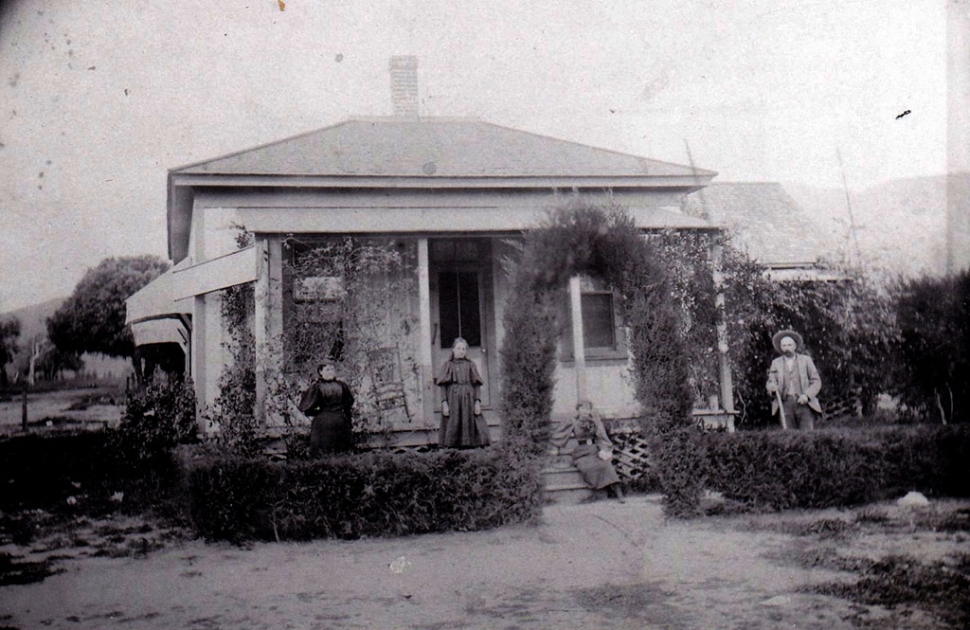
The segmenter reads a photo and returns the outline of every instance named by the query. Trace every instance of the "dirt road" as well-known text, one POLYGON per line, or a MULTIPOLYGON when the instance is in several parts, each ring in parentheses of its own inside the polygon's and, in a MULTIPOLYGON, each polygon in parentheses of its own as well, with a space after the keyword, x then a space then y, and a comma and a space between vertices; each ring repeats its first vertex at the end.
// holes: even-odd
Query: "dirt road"
MULTIPOLYGON (((62 425, 68 422, 75 428, 100 428, 106 425, 115 425, 120 421, 123 411, 123 400, 108 402, 102 399, 112 398, 113 390, 102 388, 96 389, 86 388, 59 391, 28 394, 28 422, 32 430, 45 430, 47 419, 56 419, 51 425, 62 425), (81 405, 77 404, 83 401, 91 401, 81 405)), ((20 431, 22 420, 22 399, 18 396, 13 396, 10 400, 0 401, 0 434, 12 434, 20 431)))
MULTIPOLYGON (((851 573, 803 566, 789 560, 805 547, 804 537, 790 533, 800 522, 853 523, 854 513, 838 512, 710 518, 689 522, 664 521, 658 496, 632 497, 624 504, 609 502, 547 507, 542 525, 405 538, 252 545, 249 549, 197 541, 178 542, 146 555, 117 558, 80 557, 58 561, 65 572, 35 584, 0 587, 0 627, 94 629, 107 628, 409 628, 431 630, 465 628, 582 628, 586 629, 717 628, 852 628, 854 622, 890 620, 894 612, 809 592, 807 587, 834 581, 852 581, 851 573)), ((945 555, 966 539, 941 539, 904 529, 878 540, 860 535, 837 541, 839 552, 884 553, 888 550, 945 555)), ((931 618, 909 614, 906 627, 939 628, 931 618)))

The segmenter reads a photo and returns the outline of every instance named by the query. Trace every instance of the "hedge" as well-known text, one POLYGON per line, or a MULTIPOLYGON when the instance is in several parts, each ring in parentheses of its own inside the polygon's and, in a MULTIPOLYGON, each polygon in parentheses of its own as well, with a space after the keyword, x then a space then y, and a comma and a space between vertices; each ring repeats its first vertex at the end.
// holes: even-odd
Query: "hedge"
POLYGON ((479 530, 538 518, 541 502, 541 483, 537 469, 500 448, 463 451, 449 449, 425 454, 371 453, 339 456, 320 460, 279 463, 230 456, 210 457, 191 465, 187 478, 191 519, 198 533, 207 539, 244 540, 305 540, 317 538, 355 539, 366 536, 396 536, 430 532, 479 530))
POLYGON ((909 491, 918 491, 930 496, 970 497, 970 425, 932 426, 912 426, 805 432, 759 431, 707 434, 705 438, 707 454, 707 487, 721 493, 727 498, 757 509, 827 508, 854 505, 901 496, 909 491))

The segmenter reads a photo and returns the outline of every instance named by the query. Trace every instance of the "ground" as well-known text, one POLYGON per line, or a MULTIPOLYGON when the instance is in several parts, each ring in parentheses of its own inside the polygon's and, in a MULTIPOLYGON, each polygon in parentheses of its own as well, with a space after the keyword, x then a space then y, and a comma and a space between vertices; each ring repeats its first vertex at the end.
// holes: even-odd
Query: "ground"
POLYGON ((546 506, 541 523, 480 532, 463 532, 390 539, 296 543, 257 543, 244 547, 179 538, 177 531, 122 516, 93 522, 86 519, 23 544, 9 543, 0 548, 0 559, 61 571, 38 582, 0 586, 0 628, 285 628, 529 629, 534 628, 661 629, 888 628, 961 628, 968 618, 967 532, 970 509, 969 501, 933 501, 928 507, 905 508, 889 503, 851 509, 707 517, 690 521, 664 520, 658 495, 631 496, 624 505, 608 499, 585 504, 546 506), (918 593, 899 593, 888 587, 899 581, 900 566, 936 572, 905 579, 918 593))
MULTIPOLYGON (((28 425, 32 431, 67 429, 97 429, 107 424, 112 426, 121 420, 123 409, 123 393, 119 393, 117 387, 99 387, 95 388, 76 389, 28 394, 28 425)), ((12 395, 8 400, 0 400, 0 435, 16 433, 21 430, 23 406, 21 395, 12 395)))

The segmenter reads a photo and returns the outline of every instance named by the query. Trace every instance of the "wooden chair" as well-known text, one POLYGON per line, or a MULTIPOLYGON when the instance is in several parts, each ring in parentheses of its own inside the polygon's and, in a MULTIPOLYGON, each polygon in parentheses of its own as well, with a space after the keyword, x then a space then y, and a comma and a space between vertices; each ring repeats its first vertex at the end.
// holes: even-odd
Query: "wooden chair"
POLYGON ((383 421, 385 414, 391 414, 396 410, 401 409, 409 424, 412 420, 408 406, 402 372, 400 356, 396 347, 383 347, 368 353, 368 361, 377 407, 383 421))

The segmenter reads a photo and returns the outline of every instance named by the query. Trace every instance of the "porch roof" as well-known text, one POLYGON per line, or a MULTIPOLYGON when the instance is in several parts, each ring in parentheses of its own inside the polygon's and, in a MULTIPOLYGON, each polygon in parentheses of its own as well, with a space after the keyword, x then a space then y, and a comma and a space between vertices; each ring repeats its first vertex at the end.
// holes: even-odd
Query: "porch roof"
MULTIPOLYGON (((323 233, 330 234, 349 233, 435 235, 455 233, 499 236, 517 234, 534 226, 542 219, 542 212, 530 208, 506 209, 465 207, 457 211, 453 208, 392 208, 368 211, 357 208, 335 207, 325 209, 327 221, 320 221, 321 212, 320 208, 268 208, 252 207, 241 210, 241 215, 248 229, 257 232, 279 232, 304 234, 323 233)), ((635 225, 642 230, 690 229, 697 230, 720 229, 703 219, 662 207, 626 207, 635 225)))

